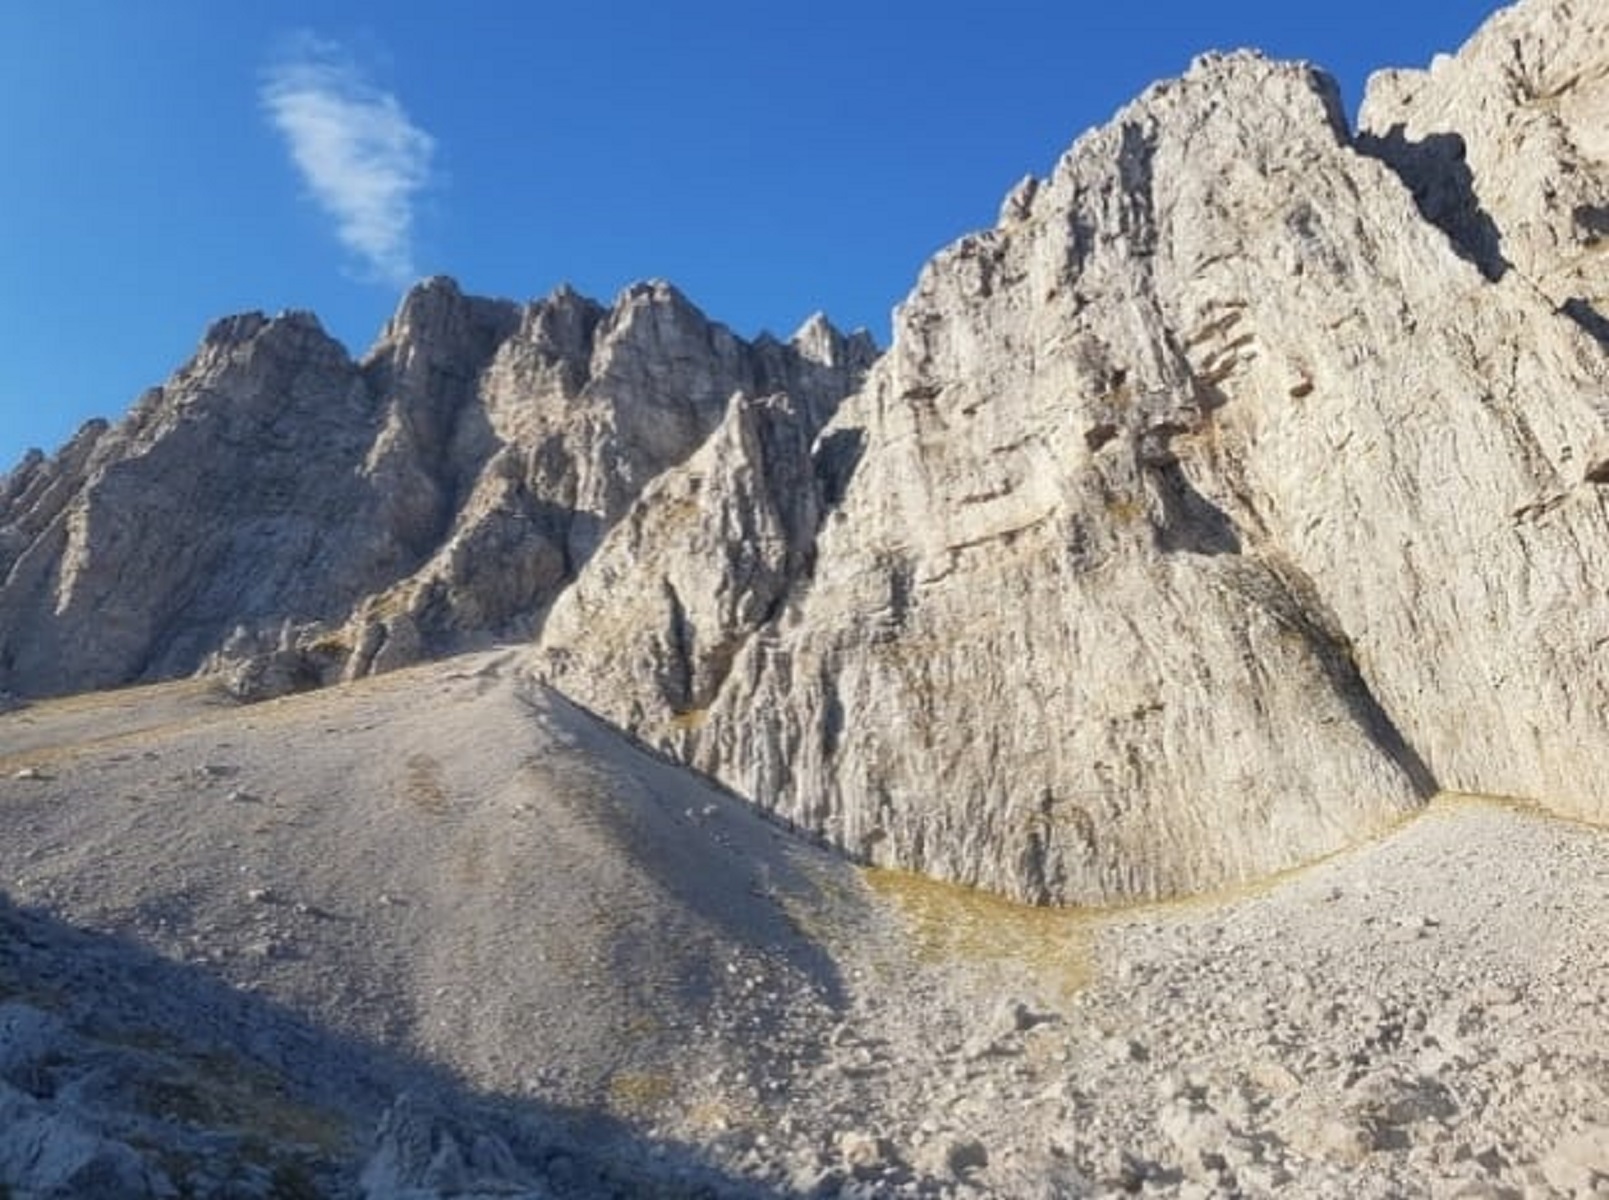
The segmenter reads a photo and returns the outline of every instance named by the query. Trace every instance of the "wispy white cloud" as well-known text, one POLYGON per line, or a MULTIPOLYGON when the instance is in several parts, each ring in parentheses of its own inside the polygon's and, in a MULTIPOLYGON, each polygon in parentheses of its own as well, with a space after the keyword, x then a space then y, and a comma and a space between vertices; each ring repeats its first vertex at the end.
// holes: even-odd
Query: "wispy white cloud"
POLYGON ((375 86, 356 62, 336 43, 302 34, 268 68, 259 96, 269 119, 284 138, 293 161, 316 202, 335 220, 339 239, 376 279, 400 285, 413 278, 413 226, 415 198, 430 181, 435 140, 411 121, 396 96, 375 86))

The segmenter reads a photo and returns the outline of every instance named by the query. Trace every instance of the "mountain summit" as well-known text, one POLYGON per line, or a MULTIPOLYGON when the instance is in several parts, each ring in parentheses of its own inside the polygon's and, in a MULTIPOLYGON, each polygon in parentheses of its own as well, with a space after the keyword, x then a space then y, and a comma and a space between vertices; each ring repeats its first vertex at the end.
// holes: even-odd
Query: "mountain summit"
POLYGON ((36 697, 208 670, 245 698, 362 676, 494 640, 529 640, 534 674, 619 726, 862 860, 914 869, 1041 903, 1089 903, 1205 890, 1323 856, 1386 827, 1440 789, 1530 797, 1576 817, 1603 818, 1609 603, 1594 568, 1609 557, 1606 401, 1609 69, 1598 6, 1524 0, 1430 70, 1376 76, 1355 132, 1327 75, 1248 53, 1206 56, 1078 140, 1045 180, 1027 178, 1006 197, 998 224, 939 253, 900 309, 887 354, 815 317, 789 342, 739 339, 662 282, 630 287, 607 309, 564 289, 527 306, 469 297, 441 278, 411 290, 371 352, 353 363, 309 315, 239 316, 214 325, 194 359, 115 427, 92 423, 53 459, 28 458, 0 492, 0 688, 36 697))
POLYGON ((789 393, 809 436, 855 386, 877 351, 866 334, 847 337, 817 317, 787 344, 765 337, 750 344, 709 319, 668 283, 638 284, 607 309, 565 288, 527 306, 463 295, 451 280, 436 277, 410 290, 371 351, 354 363, 308 314, 246 314, 214 323, 193 359, 114 427, 92 422, 52 460, 33 455, 4 481, 0 504, 0 689, 41 696, 190 674, 206 663, 251 697, 392 668, 488 639, 525 634, 644 485, 704 443, 734 397, 789 393))

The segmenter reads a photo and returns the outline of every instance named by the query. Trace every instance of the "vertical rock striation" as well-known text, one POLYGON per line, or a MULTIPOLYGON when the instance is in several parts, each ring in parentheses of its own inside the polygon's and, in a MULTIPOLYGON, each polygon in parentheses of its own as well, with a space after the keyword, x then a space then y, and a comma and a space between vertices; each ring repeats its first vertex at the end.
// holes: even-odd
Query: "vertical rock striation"
POLYGON ((1426 217, 1446 230, 1460 248, 1494 277, 1514 269, 1602 341, 1609 330, 1609 287, 1602 255, 1609 234, 1609 27, 1609 11, 1589 0, 1524 0, 1492 17, 1457 56, 1439 55, 1428 70, 1384 70, 1371 78, 1360 114, 1361 144, 1399 169, 1426 217))
POLYGON ((709 320, 668 284, 640 284, 607 309, 564 289, 526 306, 466 296, 448 279, 431 279, 409 292, 373 349, 357 363, 306 314, 236 316, 214 325, 194 358, 115 427, 92 422, 52 460, 33 453, 0 484, 0 690, 40 696, 178 675, 206 664, 242 695, 255 696, 391 668, 484 639, 525 634, 646 483, 694 452, 715 429, 733 396, 788 390, 799 406, 824 416, 855 386, 874 353, 863 335, 848 339, 823 322, 803 342, 745 341, 709 320))
MULTIPOLYGON (((1242 879, 1331 852, 1387 824, 1438 785, 1540 798, 1573 815, 1602 817, 1609 603, 1592 570, 1607 552, 1604 349, 1568 304, 1538 283, 1564 255, 1570 292, 1599 294, 1538 187, 1500 201, 1464 186, 1465 166, 1499 158, 1475 137, 1516 128, 1502 113, 1469 134, 1463 159, 1411 127, 1351 135, 1332 81, 1313 69, 1242 54, 1204 58, 1078 141, 1047 181, 1025 180, 1006 200, 999 224, 940 253, 897 315, 894 345, 816 443, 813 488, 785 488, 820 530, 783 605, 758 627, 728 604, 744 575, 713 531, 730 528, 737 488, 697 493, 699 532, 627 543, 655 514, 626 518, 572 596, 613 596, 611 628, 636 628, 634 654, 555 619, 538 654, 538 667, 609 716, 853 853, 1042 901, 1081 902, 1179 893, 1242 879), (1528 244, 1526 271, 1501 270, 1490 249, 1528 244), (699 646, 722 646, 718 672, 697 669, 699 646), (688 577, 706 579, 699 604, 682 601, 688 577), (688 648, 703 689, 683 687, 688 648)), ((1565 70, 1583 114, 1609 63, 1586 6, 1528 3, 1498 18, 1441 77, 1481 79, 1480 62, 1517 26, 1573 47, 1565 70)), ((1595 179, 1583 129, 1536 152, 1561 178, 1595 179)))

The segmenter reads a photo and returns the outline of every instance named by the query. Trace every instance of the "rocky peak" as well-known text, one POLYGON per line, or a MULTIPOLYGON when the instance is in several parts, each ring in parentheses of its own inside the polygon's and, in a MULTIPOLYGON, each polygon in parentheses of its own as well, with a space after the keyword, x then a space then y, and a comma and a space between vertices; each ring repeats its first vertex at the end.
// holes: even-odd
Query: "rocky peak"
POLYGON ((417 284, 407 292, 376 345, 363 360, 371 390, 391 408, 390 420, 404 427, 424 454, 443 446, 450 436, 460 408, 469 400, 476 379, 504 340, 519 326, 519 308, 510 302, 465 296, 452 279, 439 275, 417 284))
POLYGON ((268 322, 268 318, 259 310, 222 317, 207 327, 202 339, 202 347, 226 348, 247 342, 258 334, 268 322))
POLYGON ((1598 252, 1609 233, 1609 86, 1603 48, 1609 41, 1609 13, 1601 4, 1525 0, 1495 14, 1456 56, 1440 55, 1427 70, 1383 70, 1370 78, 1359 121, 1367 144, 1400 171, 1424 213, 1493 278, 1515 268, 1597 339, 1609 343, 1609 271, 1598 252))
POLYGON ((579 390, 590 370, 591 349, 599 326, 609 311, 594 301, 582 296, 567 285, 561 285, 546 298, 529 304, 523 312, 521 326, 512 342, 528 348, 546 363, 569 367, 570 390, 579 390))
POLYGON ((753 376, 744 345, 730 330, 711 321, 673 286, 661 280, 633 285, 623 291, 597 329, 591 373, 594 379, 655 397, 663 408, 668 401, 707 422, 702 432, 706 433, 734 390, 753 390, 753 376))
POLYGON ((675 285, 663 280, 651 280, 629 285, 617 295, 599 332, 599 344, 622 341, 652 344, 687 336, 702 337, 707 335, 711 322, 675 285))
POLYGON ((208 327, 192 361, 197 365, 228 361, 234 355, 262 350, 278 354, 327 353, 332 346, 345 358, 345 351, 326 332, 315 314, 304 310, 285 310, 272 317, 253 311, 222 318, 208 327))
MULTIPOLYGON (((1350 137, 1333 81, 1312 67, 1239 54, 1207 56, 1079 139, 1044 184, 1028 178, 1006 197, 999 224, 936 255, 896 315, 894 345, 819 438, 816 460, 834 482, 807 573, 723 668, 694 720, 678 711, 660 671, 585 660, 554 626, 537 661, 601 712, 857 855, 1045 901, 1091 901, 1196 890, 1303 860, 1377 830, 1438 786, 1544 797, 1564 811, 1597 812, 1579 747, 1602 743, 1583 716, 1609 704, 1588 631, 1609 626, 1601 591, 1534 582, 1583 579, 1582 546, 1609 546, 1590 448, 1604 437, 1601 360, 1537 292, 1479 272, 1376 143, 1350 137), (1489 701, 1497 679, 1512 699, 1489 701)), ((733 627, 657 555, 609 556, 608 592, 666 647, 697 652, 733 627), (680 604, 651 612, 670 579, 680 604)), ((1566 5, 1523 5, 1508 20, 1567 18, 1591 21, 1566 5)), ((1435 187, 1456 188, 1456 159, 1425 158, 1435 187)), ((572 594, 602 596, 584 572, 572 594)), ((1578 37, 1597 61, 1605 39, 1578 37)), ((723 506, 699 508, 714 530, 723 506)), ((1480 110, 1472 93, 1450 111, 1480 110)))
POLYGON ((243 362, 254 356, 346 358, 345 349, 327 334, 314 314, 300 310, 286 310, 271 318, 256 310, 216 320, 208 327, 194 356, 182 370, 195 374, 243 362))
POLYGON ((850 366, 821 373, 789 347, 770 357, 710 320, 668 283, 629 287, 609 310, 564 287, 526 306, 468 295, 442 276, 410 288, 368 355, 355 364, 309 313, 242 314, 212 324, 192 360, 138 401, 122 424, 94 424, 52 459, 36 455, 6 477, 0 505, 0 687, 32 695, 185 673, 206 660, 251 694, 393 667, 479 639, 527 632, 643 486, 699 448, 736 394, 756 394, 785 374, 822 420, 860 380, 850 366))
POLYGON ((871 366, 879 352, 869 332, 861 328, 848 336, 838 330, 823 312, 817 311, 811 315, 789 339, 788 344, 807 362, 831 369, 852 369, 865 370, 871 366))
POLYGON ((481 629, 532 631, 546 619, 547 607, 646 489, 713 442, 724 416, 759 394, 786 390, 794 397, 777 402, 809 416, 798 432, 805 445, 864 374, 851 353, 839 368, 817 368, 792 348, 745 342, 705 315, 672 285, 653 281, 625 289, 607 310, 565 288, 525 308, 517 331, 503 342, 479 383, 479 403, 470 410, 490 439, 441 548, 423 567, 362 608, 350 637, 358 670, 385 669, 453 644, 481 629))
MULTIPOLYGON (((503 341, 518 327, 519 311, 512 303, 463 295, 455 281, 439 275, 417 284, 406 293, 378 342, 364 358, 363 367, 370 391, 384 407, 387 428, 371 464, 375 470, 422 474, 415 482, 430 489, 453 488, 452 482, 440 477, 474 469, 457 462, 452 443, 465 407, 473 402, 477 382, 503 341)), ((440 502, 450 504, 450 494, 440 502)))
POLYGON ((382 349, 408 345, 448 352, 471 339, 495 342, 508 335, 519 319, 519 307, 509 301, 466 295, 452 277, 434 276, 417 283, 405 293, 394 315, 389 319, 371 356, 382 349))

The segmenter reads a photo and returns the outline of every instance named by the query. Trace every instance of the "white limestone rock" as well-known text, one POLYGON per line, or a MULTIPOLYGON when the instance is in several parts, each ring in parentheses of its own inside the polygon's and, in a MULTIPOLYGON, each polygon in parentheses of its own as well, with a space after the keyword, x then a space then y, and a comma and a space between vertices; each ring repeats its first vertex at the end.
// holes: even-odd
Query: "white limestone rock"
POLYGON ((357 364, 305 314, 247 315, 216 322, 195 358, 116 426, 92 422, 54 459, 32 454, 0 483, 0 688, 21 695, 46 695, 207 670, 242 698, 256 698, 392 668, 493 638, 524 636, 644 485, 694 451, 716 426, 731 396, 789 390, 822 421, 857 384, 872 353, 864 338, 847 338, 819 320, 791 343, 740 340, 662 282, 632 287, 608 310, 564 288, 526 306, 464 295, 452 281, 437 277, 410 290, 374 348, 357 364))
MULTIPOLYGON (((1576 815, 1601 816, 1602 719, 1609 697, 1596 648, 1609 638, 1609 605, 1590 568, 1609 548, 1600 484, 1606 391, 1602 347, 1518 273, 1497 277, 1423 213, 1372 137, 1353 142, 1333 82, 1311 68, 1242 55, 1206 57, 1078 141, 1048 180, 1014 188, 996 229, 966 238, 936 257, 897 316, 895 345, 828 426, 819 446, 853 447, 830 497, 806 496, 827 513, 804 575, 772 621, 746 635, 712 702, 701 693, 693 720, 655 671, 604 666, 583 685, 590 705, 792 821, 873 862, 914 868, 1041 902, 1095 902, 1207 889, 1318 857, 1382 829, 1438 785, 1537 798, 1576 815)), ((668 630, 661 582, 697 574, 717 597, 731 587, 720 549, 729 504, 718 492, 698 509, 699 533, 640 542, 614 557, 608 582, 582 577, 576 595, 613 596, 610 629, 668 630)), ((733 623, 707 608, 682 640, 724 645, 733 623)), ((571 648, 550 630, 539 663, 571 648)), ((1557 18, 1596 19, 1558 3, 1557 18)))
MULTIPOLYGON (((821 442, 855 447, 842 468, 844 492, 817 542, 813 576, 761 637, 747 639, 718 697, 672 745, 746 795, 869 860, 928 871, 1044 902, 1172 893, 1249 876, 1337 848, 1414 804, 1430 783, 1358 677, 1346 639, 1296 565, 1263 538, 1243 496, 1241 440, 1217 386, 1235 355, 1226 315, 1255 296, 1249 281, 1225 280, 1177 314, 1169 272, 1194 280, 1204 255, 1231 261, 1246 236, 1223 194, 1196 181, 1242 175, 1241 192, 1289 193, 1288 173, 1359 166, 1384 183, 1390 176, 1347 150, 1333 96, 1317 75, 1247 57, 1201 65, 1186 82, 1156 88, 1109 127, 1085 137, 1043 188, 1019 188, 1005 227, 958 243, 932 263, 898 317, 895 345, 821 442), (1200 164, 1203 140, 1223 163, 1200 164)), ((652 737, 679 715, 639 689, 600 710, 652 737)), ((608 590, 624 598, 652 590, 616 581, 608 590)))
POLYGON ((194 358, 161 388, 150 391, 119 425, 90 424, 52 462, 36 464, 0 508, 0 543, 9 546, 0 577, 0 686, 23 695, 51 694, 189 672, 237 626, 331 617, 408 557, 406 547, 381 518, 378 497, 361 475, 362 432, 370 420, 370 399, 358 369, 309 315, 292 313, 270 319, 255 313, 215 323, 194 358))
POLYGON ((542 675, 572 699, 622 722, 666 749, 685 750, 726 680, 733 662, 750 637, 775 616, 791 588, 807 571, 821 506, 811 445, 816 429, 788 394, 751 399, 739 393, 732 398, 721 424, 693 456, 655 481, 610 533, 577 582, 560 596, 543 629, 542 675))
POLYGON ((1359 118, 1364 142, 1402 170, 1427 216, 1438 223, 1494 277, 1514 269, 1601 340, 1609 333, 1609 274, 1602 254, 1609 231, 1609 9, 1583 0, 1523 0, 1493 16, 1457 55, 1438 57, 1428 70, 1384 70, 1371 77, 1359 118))

